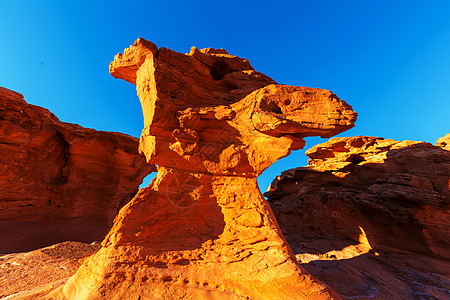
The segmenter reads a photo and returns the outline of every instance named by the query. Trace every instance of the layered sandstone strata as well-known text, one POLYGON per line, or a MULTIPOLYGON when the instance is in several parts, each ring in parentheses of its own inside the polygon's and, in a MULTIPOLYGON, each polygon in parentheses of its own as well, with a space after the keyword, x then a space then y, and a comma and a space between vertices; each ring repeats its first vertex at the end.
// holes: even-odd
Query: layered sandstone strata
POLYGON ((103 239, 119 209, 135 195, 143 177, 155 169, 154 165, 147 164, 144 157, 138 153, 138 139, 124 134, 98 131, 59 121, 57 117, 46 109, 26 103, 22 95, 4 88, 0 89, 0 253, 6 253, 32 250, 67 240, 89 242, 103 239))
POLYGON ((321 280, 327 283, 343 297, 366 297, 378 299, 446 299, 450 294, 448 288, 450 281, 450 216, 449 212, 450 204, 450 152, 446 149, 448 137, 439 139, 436 146, 423 142, 405 141, 401 142, 388 139, 363 136, 340 138, 334 138, 307 151, 310 166, 287 170, 275 179, 266 195, 286 238, 302 265, 321 280))
POLYGON ((256 177, 275 161, 304 145, 304 137, 317 135, 329 137, 353 127, 356 117, 350 106, 328 91, 320 89, 279 85, 270 78, 254 70, 248 61, 228 54, 224 49, 193 49, 186 55, 161 47, 139 38, 132 46, 116 56, 109 69, 112 75, 135 84, 143 109, 145 126, 140 141, 140 149, 151 163, 158 165, 158 174, 149 187, 141 190, 136 197, 121 210, 97 254, 86 260, 73 278, 62 288, 49 297, 76 299, 322 299, 339 298, 332 290, 311 276, 299 266, 283 236, 270 208, 258 189, 256 177))

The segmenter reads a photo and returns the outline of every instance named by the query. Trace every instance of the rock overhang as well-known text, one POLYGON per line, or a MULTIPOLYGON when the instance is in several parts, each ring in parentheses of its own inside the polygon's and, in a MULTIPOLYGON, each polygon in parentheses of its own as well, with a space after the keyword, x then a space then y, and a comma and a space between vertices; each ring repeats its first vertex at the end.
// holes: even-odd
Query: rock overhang
POLYGON ((184 54, 160 47, 139 37, 135 43, 125 50, 123 54, 118 54, 110 65, 110 71, 113 76, 136 84, 144 115, 144 129, 141 136, 140 151, 146 155, 148 161, 161 166, 177 168, 211 174, 257 176, 275 161, 304 146, 304 138, 310 136, 330 137, 353 127, 356 120, 357 115, 348 104, 329 91, 321 89, 280 85, 269 77, 254 70, 249 61, 230 54, 223 49, 206 48, 199 50, 193 46, 188 54, 184 54))

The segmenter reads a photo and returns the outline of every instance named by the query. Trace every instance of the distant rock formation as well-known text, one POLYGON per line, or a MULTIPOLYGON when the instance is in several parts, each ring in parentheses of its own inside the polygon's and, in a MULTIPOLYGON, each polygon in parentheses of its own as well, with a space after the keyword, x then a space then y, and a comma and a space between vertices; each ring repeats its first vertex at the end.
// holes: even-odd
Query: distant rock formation
POLYGON ((70 299, 327 299, 339 298, 332 290, 311 276, 299 266, 285 240, 269 206, 259 191, 256 177, 275 161, 304 146, 304 137, 317 135, 329 137, 353 127, 357 116, 350 106, 329 91, 319 89, 279 85, 270 78, 254 70, 248 61, 228 54, 224 49, 193 49, 186 55, 161 47, 139 38, 132 46, 116 56, 109 69, 112 75, 135 84, 144 112, 144 128, 140 142, 140 149, 151 163, 158 165, 158 174, 149 187, 141 190, 136 197, 121 210, 97 254, 88 259, 62 289, 55 291, 51 297, 66 297, 70 299))
POLYGON ((6 253, 32 250, 67 240, 89 242, 103 239, 119 209, 129 201, 136 193, 139 185, 147 174, 155 170, 154 166, 146 163, 145 158, 137 153, 138 139, 124 134, 98 131, 84 128, 78 125, 60 122, 57 117, 46 109, 25 103, 21 94, 0 87, 0 253, 6 253))
POLYGON ((288 242, 304 267, 321 280, 327 283, 344 298, 359 297, 371 297, 375 299, 445 299, 449 297, 450 260, 450 189, 450 154, 447 137, 439 139, 436 146, 423 142, 399 141, 365 136, 334 138, 305 152, 310 157, 309 166, 292 169, 284 172, 274 180, 266 195, 288 242))

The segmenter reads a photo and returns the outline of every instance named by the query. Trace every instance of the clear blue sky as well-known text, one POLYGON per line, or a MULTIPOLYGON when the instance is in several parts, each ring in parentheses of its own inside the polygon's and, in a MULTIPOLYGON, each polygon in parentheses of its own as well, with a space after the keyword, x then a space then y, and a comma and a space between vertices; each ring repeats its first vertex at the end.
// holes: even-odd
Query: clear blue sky
MULTIPOLYGON (((191 46, 225 48, 232 54, 249 59, 255 69, 270 76, 280 83, 329 89, 351 105, 360 114, 355 128, 346 132, 342 136, 369 135, 395 139, 423 140, 434 143, 437 138, 450 132, 450 0, 418 1, 324 1, 193 1, 44 1, 0 0, 0 86, 21 92, 29 103, 48 108, 62 120, 101 130, 122 132, 138 137, 143 125, 141 108, 133 85, 108 75, 108 66, 115 54, 132 44, 137 37, 143 37, 157 44, 183 53, 188 52, 191 46)), ((307 160, 302 149, 270 167, 259 179, 260 187, 264 191, 273 178, 283 170, 305 165, 307 160)), ((321 140, 313 138, 308 140, 305 150, 321 140)))

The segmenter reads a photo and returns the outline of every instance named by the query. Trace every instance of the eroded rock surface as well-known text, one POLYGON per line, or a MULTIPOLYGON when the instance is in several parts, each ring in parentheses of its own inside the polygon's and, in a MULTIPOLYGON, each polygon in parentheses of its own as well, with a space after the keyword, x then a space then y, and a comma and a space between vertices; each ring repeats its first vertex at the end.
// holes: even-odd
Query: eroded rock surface
POLYGON ((33 290, 40 290, 62 285, 76 272, 80 265, 79 260, 96 252, 100 247, 100 242, 95 242, 89 244, 78 242, 69 241, 28 252, 16 253, 0 255, 0 298, 8 296, 13 299, 22 295, 33 293, 33 290))
POLYGON ((450 262, 450 213, 450 154, 443 139, 439 139, 436 146, 422 142, 406 141, 400 142, 382 138, 359 136, 355 137, 334 138, 307 151, 310 166, 287 170, 275 179, 266 195, 285 236, 298 259, 307 270, 329 285, 344 298, 401 299, 447 299, 450 295, 450 262))
POLYGON ((436 146, 442 147, 442 148, 450 151, 450 132, 443 137, 439 138, 436 142, 436 146))
POLYGON ((125 134, 98 131, 59 121, 57 117, 46 109, 26 103, 22 95, 4 88, 0 89, 0 253, 20 252, 39 248, 68 240, 90 242, 103 239, 119 209, 135 195, 140 184, 145 176, 156 168, 152 165, 147 164, 144 157, 137 152, 138 140, 125 134))
POLYGON ((269 206, 258 189, 256 177, 273 162, 304 145, 303 137, 317 135, 329 137, 352 127, 357 117, 350 106, 326 90, 278 85, 270 78, 254 70, 248 61, 228 54, 224 49, 193 49, 186 55, 164 48, 158 48, 150 42, 139 39, 122 54, 118 54, 110 66, 111 74, 135 84, 143 109, 145 126, 140 141, 140 149, 150 162, 158 165, 157 177, 121 210, 97 254, 88 259, 62 289, 54 292, 50 297, 86 299, 329 299, 338 297, 330 288, 315 279, 300 267, 284 238, 269 206))

